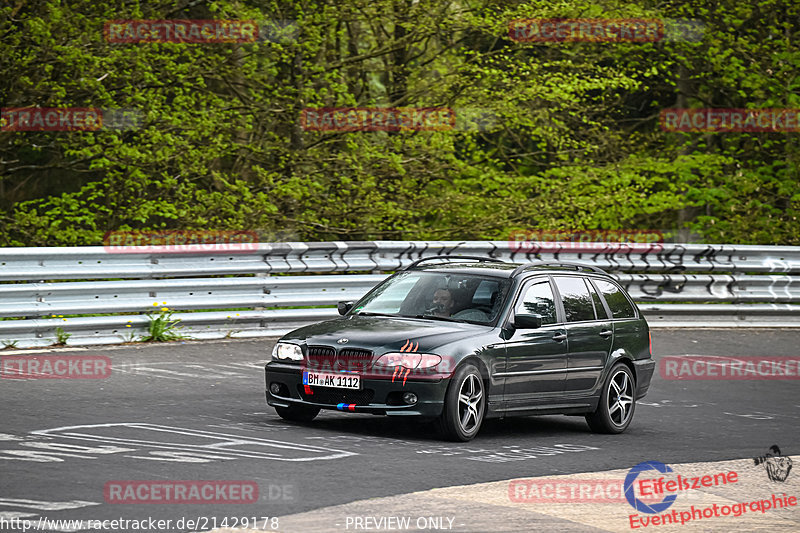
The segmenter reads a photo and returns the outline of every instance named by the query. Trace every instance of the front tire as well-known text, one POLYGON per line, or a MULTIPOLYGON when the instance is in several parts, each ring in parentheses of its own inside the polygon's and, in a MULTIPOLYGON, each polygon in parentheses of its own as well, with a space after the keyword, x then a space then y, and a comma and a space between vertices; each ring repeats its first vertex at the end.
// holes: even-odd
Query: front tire
POLYGON ((291 405, 288 407, 282 407, 276 406, 274 407, 278 415, 285 420, 296 422, 310 422, 317 416, 321 409, 300 405, 291 405))
POLYGON ((592 431, 596 433, 615 434, 622 433, 631 423, 635 409, 635 383, 632 372, 624 363, 617 363, 612 368, 604 385, 597 410, 593 413, 586 416, 586 420, 592 431))
POLYGON ((455 373, 446 392, 443 411, 438 420, 439 430, 447 440, 465 442, 472 440, 479 432, 485 413, 486 397, 482 377, 477 367, 472 364, 466 364, 459 368, 455 373))

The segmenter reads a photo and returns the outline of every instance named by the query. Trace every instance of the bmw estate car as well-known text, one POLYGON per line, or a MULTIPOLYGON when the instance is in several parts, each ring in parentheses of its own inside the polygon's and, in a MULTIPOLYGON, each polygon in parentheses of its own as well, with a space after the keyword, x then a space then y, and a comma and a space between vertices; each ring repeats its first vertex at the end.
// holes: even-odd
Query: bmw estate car
POLYGON ((266 401, 284 419, 309 423, 322 409, 434 420, 448 440, 467 441, 476 436, 485 418, 550 414, 583 415, 593 432, 622 433, 632 421, 637 400, 646 395, 654 369, 649 326, 633 301, 613 277, 597 267, 573 263, 543 263, 516 264, 488 258, 438 256, 421 259, 384 280, 356 302, 339 302, 339 318, 293 330, 278 341, 265 368, 266 401))

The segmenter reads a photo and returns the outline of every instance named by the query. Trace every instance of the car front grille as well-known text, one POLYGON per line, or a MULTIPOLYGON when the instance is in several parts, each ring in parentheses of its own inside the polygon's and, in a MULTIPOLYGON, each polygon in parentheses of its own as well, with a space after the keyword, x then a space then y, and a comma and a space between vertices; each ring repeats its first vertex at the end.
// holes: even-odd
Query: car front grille
POLYGON ((335 356, 335 349, 331 347, 323 346, 308 346, 308 352, 310 357, 331 357, 335 356))
POLYGON ((321 371, 332 371, 335 369, 336 359, 336 353, 334 348, 325 346, 309 346, 307 352, 307 366, 311 369, 321 371))
POLYGON ((303 400, 311 402, 329 405, 336 405, 342 403, 346 404, 365 405, 369 404, 372 400, 374 396, 374 390, 370 389, 354 390, 350 390, 313 387, 313 394, 307 394, 304 387, 298 384, 298 392, 303 400))
POLYGON ((341 369, 356 372, 362 372, 367 370, 371 367, 373 352, 368 350, 348 348, 340 350, 337 360, 338 368, 341 369))
POLYGON ((346 370, 356 372, 363 372, 368 370, 371 366, 373 351, 355 348, 345 348, 340 351, 337 356, 336 351, 333 347, 325 346, 309 346, 307 350, 307 365, 309 369, 321 371, 335 371, 346 370))

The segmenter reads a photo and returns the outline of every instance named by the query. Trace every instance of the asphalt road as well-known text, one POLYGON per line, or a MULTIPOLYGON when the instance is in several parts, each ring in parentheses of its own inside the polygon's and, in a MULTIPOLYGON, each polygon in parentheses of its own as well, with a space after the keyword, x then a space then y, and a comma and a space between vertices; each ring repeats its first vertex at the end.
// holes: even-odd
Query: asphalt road
MULTIPOLYGON (((656 460, 667 464, 749 458, 763 454, 774 443, 787 455, 796 454, 800 438, 798 381, 667 381, 656 374, 648 396, 638 404, 633 423, 623 436, 592 435, 581 417, 531 417, 486 422, 477 439, 467 444, 442 443, 430 427, 377 416, 324 412, 311 424, 284 423, 264 401, 263 366, 275 340, 235 340, 96 348, 52 353, 108 356, 113 370, 106 380, 0 379, 0 531, 14 531, 11 519, 171 519, 209 517, 205 527, 171 527, 172 531, 212 528, 211 518, 240 517, 275 517, 356 501, 443 487, 524 477, 630 468, 641 461, 656 460), (111 504, 103 494, 107 483, 127 480, 246 480, 258 484, 259 502, 248 505, 111 504)), ((675 355, 800 356, 800 332, 789 330, 653 330, 655 356, 675 355)))

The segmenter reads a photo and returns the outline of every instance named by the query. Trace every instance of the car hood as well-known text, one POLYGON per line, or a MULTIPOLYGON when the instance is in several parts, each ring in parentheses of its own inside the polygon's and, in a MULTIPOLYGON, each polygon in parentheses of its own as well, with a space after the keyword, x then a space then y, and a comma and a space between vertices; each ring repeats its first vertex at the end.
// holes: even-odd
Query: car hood
POLYGON ((435 353, 436 348, 470 336, 482 334, 490 330, 490 326, 423 319, 377 316, 363 316, 353 315, 299 328, 284 336, 281 340, 312 345, 324 345, 342 348, 346 347, 370 349, 377 354, 393 351, 398 351, 410 342, 414 343, 405 350, 421 353, 435 353), (347 339, 347 343, 337 343, 342 339, 347 339))

